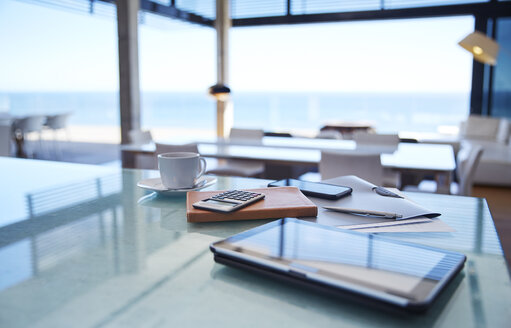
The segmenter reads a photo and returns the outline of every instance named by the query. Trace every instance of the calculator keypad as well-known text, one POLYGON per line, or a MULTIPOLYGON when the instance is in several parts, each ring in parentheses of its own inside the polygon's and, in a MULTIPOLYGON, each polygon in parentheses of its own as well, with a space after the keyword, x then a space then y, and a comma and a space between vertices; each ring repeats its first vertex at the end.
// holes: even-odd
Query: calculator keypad
POLYGON ((265 194, 261 193, 247 191, 235 190, 230 190, 225 192, 215 195, 207 199, 194 203, 192 207, 196 208, 219 212, 226 213, 232 212, 240 209, 251 204, 261 200, 265 198, 265 194), (209 203, 208 200, 214 201, 209 203))
POLYGON ((261 195, 260 193, 248 192, 246 191, 232 190, 210 197, 213 199, 217 199, 221 200, 228 199, 236 200, 244 202, 248 201, 261 195))

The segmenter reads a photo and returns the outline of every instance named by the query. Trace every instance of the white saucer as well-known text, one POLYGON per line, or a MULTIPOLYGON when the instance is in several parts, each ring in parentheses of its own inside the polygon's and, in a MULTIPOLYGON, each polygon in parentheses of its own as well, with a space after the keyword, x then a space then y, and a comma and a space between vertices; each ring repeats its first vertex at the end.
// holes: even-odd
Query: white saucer
POLYGON ((214 177, 200 177, 195 186, 191 188, 175 189, 169 189, 162 184, 161 178, 157 177, 159 178, 154 178, 142 180, 137 183, 137 186, 144 189, 160 193, 171 194, 183 194, 189 191, 198 190, 205 188, 214 184, 218 180, 214 177))

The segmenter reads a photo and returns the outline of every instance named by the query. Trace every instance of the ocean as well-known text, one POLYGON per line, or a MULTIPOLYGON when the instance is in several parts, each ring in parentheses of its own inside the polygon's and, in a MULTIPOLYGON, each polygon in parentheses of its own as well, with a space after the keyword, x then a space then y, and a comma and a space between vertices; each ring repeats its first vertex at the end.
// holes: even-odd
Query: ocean
MULTIPOLYGON (((379 132, 415 131, 420 132, 436 132, 439 125, 457 126, 469 113, 469 93, 329 93, 307 92, 295 93, 269 92, 235 92, 232 96, 234 112, 234 126, 248 128, 262 128, 266 131, 293 131, 300 130, 316 131, 326 122, 334 120, 357 121, 370 121, 379 132)), ((119 125, 119 101, 117 92, 30 92, 0 93, 0 111, 6 111, 12 115, 49 114, 72 112, 69 124, 74 125, 103 125, 112 126, 119 125)), ((142 92, 141 99, 142 124, 143 128, 162 127, 199 128, 209 130, 215 130, 216 105, 214 100, 200 92, 142 92)))

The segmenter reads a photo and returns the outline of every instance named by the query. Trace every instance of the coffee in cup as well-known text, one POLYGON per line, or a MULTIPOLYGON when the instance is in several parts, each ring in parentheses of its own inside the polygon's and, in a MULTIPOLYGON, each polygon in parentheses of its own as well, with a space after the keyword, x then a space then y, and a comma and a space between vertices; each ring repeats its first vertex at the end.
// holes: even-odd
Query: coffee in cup
POLYGON ((158 165, 163 185, 167 188, 172 189, 181 189, 192 188, 196 185, 197 181, 204 173, 206 169, 206 161, 198 153, 190 152, 172 152, 168 153, 163 153, 158 155, 158 165))

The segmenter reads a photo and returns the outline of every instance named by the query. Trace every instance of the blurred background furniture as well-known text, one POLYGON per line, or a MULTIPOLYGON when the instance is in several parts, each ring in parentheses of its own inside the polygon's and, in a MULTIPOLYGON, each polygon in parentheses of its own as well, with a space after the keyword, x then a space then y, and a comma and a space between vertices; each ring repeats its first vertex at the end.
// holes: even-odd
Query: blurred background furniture
POLYGON ((4 111, 0 111, 0 124, 6 125, 7 124, 11 124, 13 118, 9 113, 4 111))
POLYGON ((383 185, 383 169, 380 158, 380 154, 364 154, 352 152, 329 152, 323 151, 321 154, 321 160, 319 166, 319 172, 321 176, 321 180, 324 180, 340 176, 349 175, 355 175, 377 185, 383 185))
POLYGON ((492 186, 511 186, 511 144, 503 145, 505 144, 496 144, 483 146, 479 143, 470 141, 464 143, 476 146, 482 146, 484 151, 482 155, 481 160, 476 170, 474 178, 474 183, 477 184, 492 186))
MULTIPOLYGON (((260 177, 265 171, 265 166, 263 162, 249 160, 235 159, 227 159, 225 160, 219 160, 215 168, 211 168, 207 169, 207 174, 223 176, 256 177, 260 177)), ((241 142, 242 144, 244 141, 251 142, 261 142, 264 135, 264 131, 259 129, 248 129, 232 128, 229 135, 229 141, 241 142)))
POLYGON ((137 145, 151 144, 149 143, 153 142, 153 140, 151 132, 147 130, 133 130, 129 131, 129 138, 131 143, 137 145))
POLYGON ((371 133, 364 131, 355 131, 353 134, 353 140, 357 143, 357 147, 366 145, 370 146, 374 145, 391 146, 397 147, 400 141, 399 134, 385 134, 371 133))
POLYGON ((368 132, 374 129, 370 122, 356 121, 333 121, 327 123, 322 127, 321 127, 320 131, 330 130, 334 130, 340 132, 343 136, 344 139, 351 139, 351 135, 356 131, 364 131, 368 132))
MULTIPOLYGON (((150 131, 142 130, 130 130, 129 133, 129 138, 130 142, 134 145, 139 146, 147 145, 153 143, 152 135, 150 131)), ((140 154, 134 159, 135 163, 134 164, 136 168, 145 169, 157 169, 157 163, 155 154, 140 154)))
POLYGON ((459 134, 461 147, 472 146, 481 146, 484 150, 479 164, 474 175, 474 184, 501 186, 511 186, 511 150, 510 139, 511 125, 510 121, 504 118, 498 118, 474 115, 470 115, 467 120, 460 123, 460 130, 459 134))
POLYGON ((16 141, 18 149, 17 150, 17 157, 35 157, 35 150, 28 147, 27 143, 29 135, 34 134, 38 134, 39 143, 39 147, 41 150, 41 135, 44 123, 46 122, 46 116, 42 115, 33 115, 25 117, 14 119, 13 126, 14 134, 16 141))
POLYGON ((320 130, 318 134, 314 137, 316 138, 323 139, 336 139, 340 140, 344 138, 343 137, 342 133, 336 130, 326 129, 328 130, 320 130))
POLYGON ((66 135, 66 139, 69 140, 69 137, 67 129, 68 122, 69 116, 70 118, 71 113, 61 113, 63 114, 50 115, 46 116, 46 120, 44 126, 46 128, 52 131, 54 135, 54 139, 56 139, 57 135, 56 135, 58 131, 63 130, 64 130, 66 135))
MULTIPOLYGON (((351 140, 308 139, 309 143, 299 143, 291 142, 289 147, 285 147, 282 143, 273 146, 269 144, 248 144, 230 143, 223 140, 215 142, 197 142, 200 155, 209 158, 215 158, 221 160, 241 160, 249 162, 264 163, 264 177, 271 179, 297 178, 309 171, 318 169, 321 158, 321 151, 350 151, 365 153, 355 148, 355 143, 351 140), (341 147, 322 148, 324 146, 330 146, 331 141, 341 147), (292 169, 296 167, 301 169, 297 171, 292 169), (316 148, 312 146, 317 143, 316 148), (350 145, 345 145, 346 141, 350 145), (276 167, 275 171, 272 166, 276 167)), ((452 146, 440 144, 406 143, 400 143, 397 149, 390 153, 380 153, 381 164, 386 170, 423 176, 427 174, 435 177, 440 183, 440 191, 448 191, 450 185, 452 172, 456 169, 455 159, 452 146)), ((143 154, 155 155, 155 144, 141 146, 129 145, 122 145, 123 167, 128 168, 134 168, 134 158, 143 154)), ((292 141, 296 138, 285 138, 265 137, 277 139, 292 141)))
POLYGON ((61 151, 58 140, 58 132, 64 130, 66 139, 66 141, 70 141, 69 134, 67 128, 68 120, 71 113, 61 113, 63 114, 50 115, 46 116, 46 119, 43 128, 44 128, 53 132, 52 138, 53 142, 54 153, 56 158, 59 159, 62 157, 61 151))
MULTIPOLYGON (((199 153, 198 147, 197 143, 191 143, 178 145, 176 144, 171 144, 155 143, 156 147, 156 154, 152 158, 153 163, 153 167, 147 167, 150 169, 158 169, 158 164, 157 155, 162 153, 175 152, 188 152, 199 153)), ((206 173, 210 174, 207 169, 210 168, 213 170, 218 166, 218 160, 214 158, 205 158, 206 162, 206 173)))
POLYGON ((461 139, 483 142, 494 142, 504 144, 508 144, 509 135, 510 131, 509 122, 507 119, 475 115, 471 115, 464 121, 460 122, 459 131, 459 135, 461 139))
MULTIPOLYGON (((483 148, 478 145, 472 146, 467 144, 458 152, 457 159, 457 167, 455 173, 458 182, 452 182, 450 186, 450 193, 452 194, 464 196, 470 196, 474 182, 475 172, 478 166, 483 153, 483 148)), ((422 180, 417 187, 409 186, 403 189, 406 191, 433 192, 437 192, 437 185, 436 181, 430 180, 422 180)))
POLYGON ((173 152, 190 152, 199 153, 198 147, 196 143, 192 143, 179 145, 169 144, 155 143, 156 147, 156 156, 159 154, 173 152))
POLYGON ((11 149, 12 131, 12 127, 10 123, 0 123, 0 156, 10 156, 11 154, 11 149))
POLYGON ((237 128, 233 128, 230 130, 229 139, 232 140, 232 139, 239 140, 249 140, 251 141, 262 140, 262 139, 264 135, 264 131, 261 129, 247 129, 237 128))
POLYGON ((474 180, 475 172, 478 166, 483 153, 483 148, 477 145, 475 146, 467 146, 461 149, 457 157, 457 169, 456 171, 459 184, 458 182, 457 190, 453 190, 450 192, 456 194, 466 196, 470 196, 472 189, 474 180))
POLYGON ((290 133, 286 132, 270 132, 266 131, 265 133, 264 131, 264 136, 277 137, 282 137, 289 138, 294 136, 290 133))
MULTIPOLYGON (((356 144, 356 149, 364 151, 379 151, 383 153, 387 152, 388 153, 396 150, 401 140, 398 134, 381 134, 369 131, 355 131, 353 134, 353 139, 356 144)), ((403 172, 400 177, 400 186, 406 183, 411 183, 416 184, 424 177, 419 176, 415 173, 411 174, 407 172, 403 172)), ((407 139, 406 143, 417 143, 417 141, 413 139, 407 139)))
POLYGON ((355 175, 372 183, 380 186, 395 187, 399 186, 399 173, 384 169, 381 163, 381 155, 378 153, 363 153, 356 151, 322 151, 319 166, 319 174, 315 173, 307 173, 301 176, 299 179, 311 181, 319 181, 345 175, 355 175))

